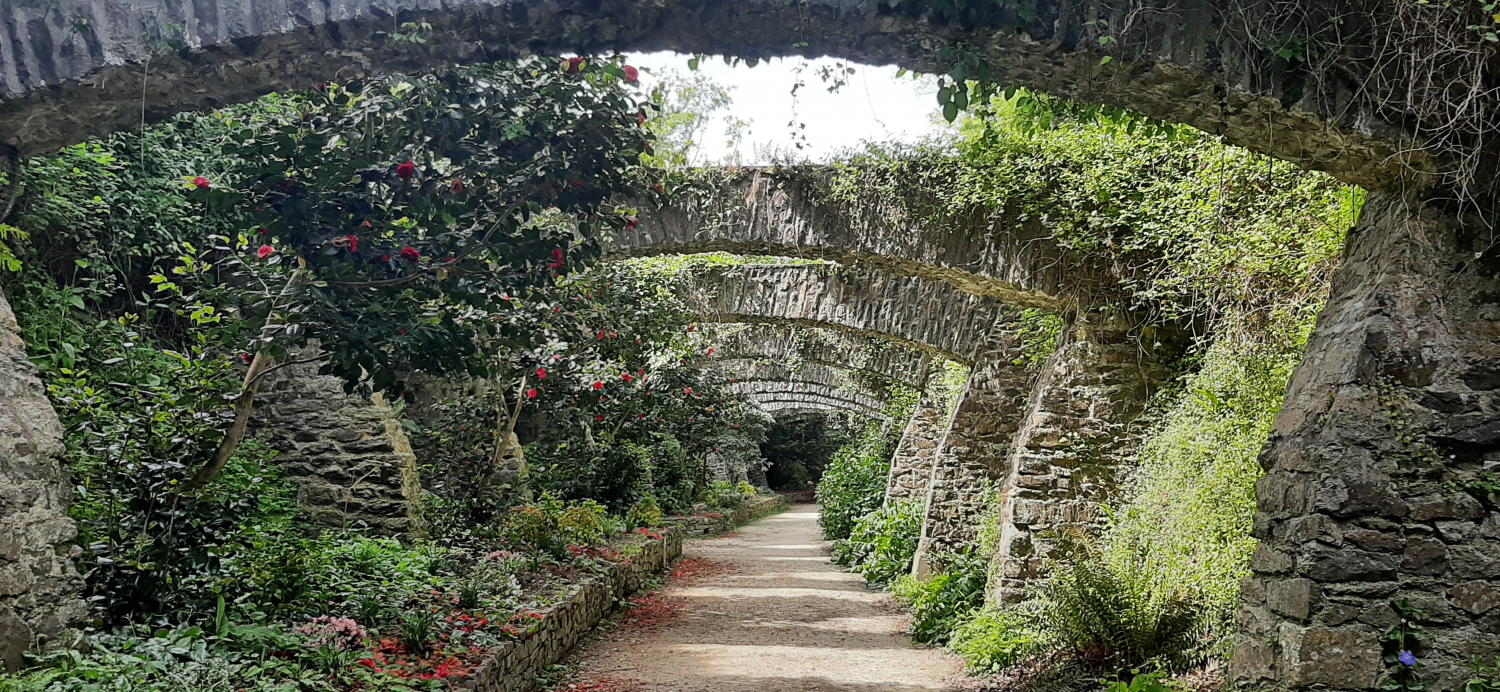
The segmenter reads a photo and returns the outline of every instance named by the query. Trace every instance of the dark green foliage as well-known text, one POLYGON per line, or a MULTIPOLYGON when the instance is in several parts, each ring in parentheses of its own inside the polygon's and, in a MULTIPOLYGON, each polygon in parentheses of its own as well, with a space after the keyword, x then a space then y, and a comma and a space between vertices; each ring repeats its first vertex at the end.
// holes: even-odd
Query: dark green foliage
POLYGON ((975 551, 960 553, 935 553, 929 557, 934 572, 924 578, 907 576, 892 582, 892 592, 913 617, 912 636, 917 642, 940 644, 948 641, 955 629, 983 606, 987 574, 988 559, 975 551))
POLYGON ((909 573, 920 536, 925 507, 925 503, 918 501, 908 501, 885 506, 860 518, 847 539, 839 541, 834 546, 833 559, 838 564, 852 568, 863 575, 870 583, 885 584, 909 573))
POLYGON ((766 473, 769 484, 774 490, 805 490, 821 479, 825 467, 835 454, 850 438, 848 430, 824 417, 817 417, 784 419, 776 421, 767 431, 767 440, 760 445, 761 456, 771 463, 766 473))
POLYGON ((432 612, 427 610, 417 610, 406 614, 400 621, 398 626, 400 639, 408 652, 418 654, 423 654, 430 650, 432 634, 438 617, 432 612))
POLYGON ((1410 691, 1419 691, 1427 689, 1419 674, 1426 667, 1420 658, 1426 654, 1424 642, 1429 636, 1418 623, 1426 618, 1426 614, 1407 600, 1403 599, 1389 603, 1397 618, 1397 623, 1386 630, 1381 639, 1382 659, 1390 674, 1390 680, 1384 689, 1410 691))
POLYGON ((817 487, 816 497, 821 509, 819 521, 826 540, 838 540, 848 538, 858 520, 878 508, 883 498, 890 465, 889 442, 882 432, 880 424, 871 425, 860 437, 841 448, 833 458, 817 487))

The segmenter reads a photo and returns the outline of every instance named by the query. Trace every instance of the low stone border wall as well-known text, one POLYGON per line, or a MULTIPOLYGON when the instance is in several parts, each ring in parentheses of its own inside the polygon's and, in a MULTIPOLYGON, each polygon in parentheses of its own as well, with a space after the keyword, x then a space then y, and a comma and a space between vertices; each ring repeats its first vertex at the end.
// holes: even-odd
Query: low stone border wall
POLYGON ((761 495, 747 502, 739 508, 721 513, 677 516, 666 517, 666 522, 677 525, 688 535, 695 536, 723 534, 743 524, 784 509, 788 506, 782 497, 775 495, 761 495))
POLYGON ((488 658, 461 689, 477 692, 526 692, 534 687, 537 676, 549 665, 559 660, 583 637, 616 608, 625 597, 639 589, 647 575, 662 571, 682 554, 683 532, 673 526, 662 530, 660 540, 650 540, 628 563, 616 564, 605 574, 575 587, 572 593, 547 612, 532 637, 509 643, 488 658))

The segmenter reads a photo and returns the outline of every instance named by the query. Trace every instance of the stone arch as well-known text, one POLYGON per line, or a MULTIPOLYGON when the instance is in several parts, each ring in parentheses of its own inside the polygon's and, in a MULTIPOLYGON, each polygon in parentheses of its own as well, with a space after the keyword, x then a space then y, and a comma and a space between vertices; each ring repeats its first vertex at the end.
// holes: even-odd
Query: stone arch
POLYGON ((933 356, 925 352, 900 346, 889 342, 826 329, 801 329, 772 325, 747 325, 714 337, 726 369, 745 367, 739 363, 814 364, 842 369, 854 374, 887 383, 918 389, 924 386, 933 356))
POLYGON ((860 205, 829 199, 830 183, 839 171, 826 167, 747 169, 727 175, 712 195, 696 196, 677 205, 642 212, 640 225, 621 232, 605 246, 606 257, 629 257, 716 252, 816 259, 948 283, 964 292, 1004 302, 1012 306, 1038 308, 1053 312, 1071 312, 1086 295, 1089 303, 1114 302, 1120 297, 1109 269, 1085 258, 1069 256, 1051 237, 1038 217, 1004 209, 990 215, 972 215, 962 227, 927 228, 911 217, 903 200, 883 199, 860 205))
POLYGON ((967 364, 973 362, 983 348, 984 338, 996 324, 1013 318, 1014 311, 1000 303, 962 292, 947 284, 868 270, 819 265, 751 265, 703 274, 698 279, 689 303, 704 321, 817 327, 890 342, 967 364))
POLYGON ((1325 78, 1310 86, 1289 64, 1269 61, 1270 51, 1241 38, 1228 2, 1206 1, 1177 11, 1105 18, 1114 33, 1107 64, 1098 38, 1108 30, 1075 0, 1043 0, 1015 34, 881 11, 882 3, 824 0, 707 5, 700 0, 667 0, 649 5, 623 0, 553 2, 545 0, 471 0, 437 5, 419 0, 356 0, 328 5, 292 0, 211 0, 168 4, 163 12, 115 0, 60 0, 56 3, 5 3, 0 20, 16 30, 0 50, 0 138, 27 153, 51 150, 92 135, 139 125, 144 104, 147 119, 247 100, 270 91, 377 73, 505 59, 527 51, 672 49, 686 53, 732 53, 748 57, 830 54, 871 64, 891 63, 926 72, 943 71, 935 47, 964 43, 989 62, 1007 81, 1083 101, 1121 106, 1225 136, 1230 142, 1333 173, 1348 181, 1376 188, 1400 177, 1406 135, 1370 103, 1354 75, 1325 78), (433 36, 417 51, 389 36, 394 26, 418 19, 431 23, 433 36))

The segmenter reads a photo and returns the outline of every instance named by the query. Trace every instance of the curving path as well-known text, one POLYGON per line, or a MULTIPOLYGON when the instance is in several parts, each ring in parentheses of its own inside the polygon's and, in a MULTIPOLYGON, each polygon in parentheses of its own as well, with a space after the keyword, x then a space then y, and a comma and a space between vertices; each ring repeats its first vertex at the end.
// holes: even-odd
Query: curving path
POLYGON ((804 504, 745 526, 726 537, 688 542, 685 557, 723 570, 699 578, 669 582, 661 596, 683 609, 658 627, 643 629, 622 627, 591 643, 583 652, 584 678, 612 683, 594 689, 620 689, 644 692, 918 692, 954 690, 963 670, 961 663, 937 650, 918 647, 903 632, 907 622, 887 594, 866 589, 862 578, 832 565, 817 522, 817 506, 804 504))

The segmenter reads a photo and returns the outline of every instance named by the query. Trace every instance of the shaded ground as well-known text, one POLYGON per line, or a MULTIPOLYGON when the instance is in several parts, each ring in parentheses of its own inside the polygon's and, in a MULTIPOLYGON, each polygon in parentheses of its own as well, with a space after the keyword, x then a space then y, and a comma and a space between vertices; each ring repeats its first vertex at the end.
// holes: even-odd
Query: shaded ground
POLYGON ((791 511, 754 522, 723 538, 688 542, 685 560, 660 594, 651 597, 618 627, 584 647, 582 681, 573 689, 654 692, 736 692, 789 691, 892 692, 953 690, 962 672, 962 663, 936 650, 915 646, 903 632, 907 621, 887 595, 865 589, 862 577, 840 571, 827 557, 828 545, 822 541, 814 505, 795 505, 791 511))

